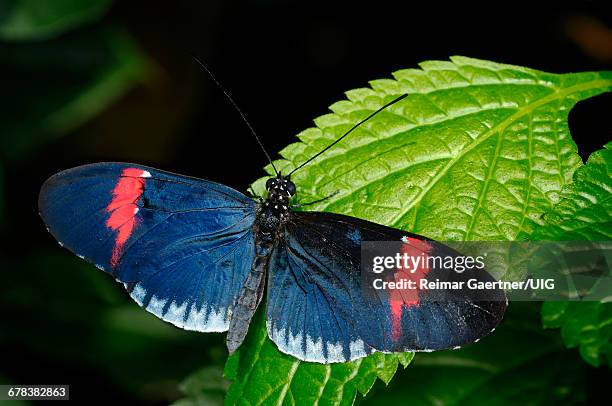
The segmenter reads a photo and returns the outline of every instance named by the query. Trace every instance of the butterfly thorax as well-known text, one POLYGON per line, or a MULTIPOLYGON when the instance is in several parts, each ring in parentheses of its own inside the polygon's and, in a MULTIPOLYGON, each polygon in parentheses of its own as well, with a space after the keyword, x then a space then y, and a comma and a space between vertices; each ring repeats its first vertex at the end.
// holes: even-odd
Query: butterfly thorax
POLYGON ((231 354, 240 345, 246 336, 250 322, 263 296, 267 268, 276 238, 281 229, 283 223, 289 218, 291 197, 295 194, 295 186, 289 179, 280 177, 269 179, 266 185, 268 196, 258 207, 254 229, 255 239, 255 257, 250 271, 233 307, 227 339, 228 348, 231 354))
POLYGON ((260 212, 262 217, 274 217, 280 224, 288 217, 291 197, 295 194, 295 185, 289 180, 279 175, 279 177, 269 179, 266 183, 266 188, 268 192, 268 197, 261 205, 261 210, 260 212))

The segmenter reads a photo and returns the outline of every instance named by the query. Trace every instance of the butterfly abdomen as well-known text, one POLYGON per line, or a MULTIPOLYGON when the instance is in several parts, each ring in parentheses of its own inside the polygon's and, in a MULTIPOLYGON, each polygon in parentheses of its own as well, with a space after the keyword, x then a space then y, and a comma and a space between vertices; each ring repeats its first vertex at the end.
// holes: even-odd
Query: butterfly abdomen
POLYGON ((267 266, 274 246, 274 238, 276 231, 280 224, 279 219, 274 213, 264 207, 264 209, 260 211, 255 225, 256 235, 254 243, 256 256, 253 261, 251 269, 239 294, 233 308, 227 338, 226 340, 228 349, 231 354, 240 346, 246 336, 252 318, 263 296, 267 266))

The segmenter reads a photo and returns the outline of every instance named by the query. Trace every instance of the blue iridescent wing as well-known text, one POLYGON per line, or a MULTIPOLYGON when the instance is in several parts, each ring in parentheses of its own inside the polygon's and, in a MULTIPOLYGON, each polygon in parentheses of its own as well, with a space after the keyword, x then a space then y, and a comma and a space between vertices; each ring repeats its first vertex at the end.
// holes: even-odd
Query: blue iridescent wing
POLYGON ((100 163, 78 167, 61 172, 48 179, 41 189, 39 200, 40 213, 50 232, 64 247, 112 275, 125 286, 133 299, 141 306, 162 319, 185 329, 200 331, 227 331, 232 306, 250 268, 254 257, 253 225, 255 218, 255 202, 235 190, 213 182, 178 175, 138 165, 118 163, 100 163))
MULTIPOLYGON (((429 351, 453 348, 476 341, 493 330, 502 319, 506 306, 505 294, 501 290, 491 293, 494 299, 484 301, 478 298, 477 292, 462 290, 445 290, 420 292, 415 296, 396 294, 387 290, 372 290, 363 285, 360 266, 362 241, 404 241, 404 246, 413 255, 460 255, 447 247, 420 236, 351 217, 329 213, 293 212, 284 233, 274 250, 269 267, 267 317, 267 333, 281 350, 302 360, 324 363, 348 361, 363 357, 375 351, 390 352, 429 351)), ((473 278, 483 281, 494 281, 485 271, 456 273, 431 268, 424 277, 430 280, 437 278, 462 280, 473 278)))

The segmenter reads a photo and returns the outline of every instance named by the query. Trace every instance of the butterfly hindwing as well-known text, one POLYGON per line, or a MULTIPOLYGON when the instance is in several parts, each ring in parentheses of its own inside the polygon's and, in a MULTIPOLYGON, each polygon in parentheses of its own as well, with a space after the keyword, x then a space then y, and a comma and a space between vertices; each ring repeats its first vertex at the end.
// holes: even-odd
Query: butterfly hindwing
POLYGON ((177 175, 138 165, 115 163, 102 163, 82 166, 61 172, 48 179, 43 186, 39 198, 39 211, 50 232, 65 247, 112 275, 128 289, 132 298, 153 314, 180 327, 200 331, 227 331, 232 305, 251 266, 254 255, 253 224, 255 220, 255 202, 231 188, 213 182, 177 175))
MULTIPOLYGON (((432 255, 455 256, 460 254, 443 245, 416 235, 355 218, 331 213, 292 212, 284 233, 273 253, 269 269, 267 320, 268 334, 281 350, 303 360, 326 363, 347 361, 363 357, 372 352, 428 351, 453 348, 475 341, 492 331, 501 320, 506 307, 505 294, 500 290, 493 292, 494 299, 484 301, 470 290, 429 290, 414 294, 384 290, 373 290, 363 284, 360 266, 362 241, 404 241, 403 248, 412 255, 432 255)), ((416 274, 429 280, 462 280, 473 278, 482 281, 494 281, 485 271, 458 273, 446 270, 430 269, 416 274)))
POLYGON ((354 327, 352 319, 356 297, 360 293, 353 279, 358 278, 359 261, 351 265, 352 258, 342 257, 343 253, 330 242, 323 241, 321 237, 295 224, 289 224, 284 235, 275 248, 270 261, 268 278, 267 327, 268 336, 276 343, 280 350, 302 360, 326 363, 341 362, 364 356, 372 352, 372 348, 363 343, 354 327))

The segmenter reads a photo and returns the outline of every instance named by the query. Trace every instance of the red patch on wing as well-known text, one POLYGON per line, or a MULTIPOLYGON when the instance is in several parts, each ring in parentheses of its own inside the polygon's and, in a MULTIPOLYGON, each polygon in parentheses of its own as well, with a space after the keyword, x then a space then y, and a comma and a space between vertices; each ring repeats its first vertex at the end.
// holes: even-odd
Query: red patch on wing
POLYGON ((113 198, 105 210, 111 214, 106 223, 107 227, 117 232, 110 263, 113 268, 117 265, 125 244, 130 237, 138 220, 135 215, 138 210, 137 201, 143 193, 145 180, 144 177, 145 171, 135 168, 125 168, 122 173, 112 192, 113 198))
POLYGON ((420 284, 420 280, 426 277, 429 271, 427 264, 428 253, 433 249, 430 244, 426 241, 415 238, 405 237, 401 250, 401 254, 418 260, 417 266, 413 268, 413 263, 409 264, 408 268, 401 267, 396 269, 393 276, 395 282, 406 281, 411 281, 415 285, 414 289, 407 288, 401 289, 391 289, 389 296, 390 304, 392 315, 392 340, 397 341, 401 336, 401 324, 403 309, 419 305, 420 284))

